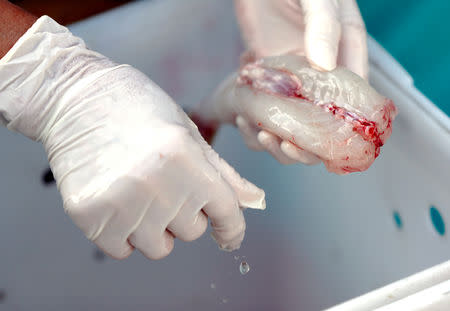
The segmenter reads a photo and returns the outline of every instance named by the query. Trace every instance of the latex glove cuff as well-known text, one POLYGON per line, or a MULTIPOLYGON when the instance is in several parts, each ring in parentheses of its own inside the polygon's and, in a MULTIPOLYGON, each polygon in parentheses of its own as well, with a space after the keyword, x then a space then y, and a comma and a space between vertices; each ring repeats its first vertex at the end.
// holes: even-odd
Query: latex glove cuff
POLYGON ((65 102, 69 102, 78 96, 84 87, 106 73, 124 65, 118 65, 100 54, 87 49, 83 40, 71 34, 67 28, 62 26, 47 16, 42 16, 33 25, 16 43, 13 47, 0 61, 0 123, 10 129, 21 133, 34 140, 45 141, 45 137, 57 117, 65 102))

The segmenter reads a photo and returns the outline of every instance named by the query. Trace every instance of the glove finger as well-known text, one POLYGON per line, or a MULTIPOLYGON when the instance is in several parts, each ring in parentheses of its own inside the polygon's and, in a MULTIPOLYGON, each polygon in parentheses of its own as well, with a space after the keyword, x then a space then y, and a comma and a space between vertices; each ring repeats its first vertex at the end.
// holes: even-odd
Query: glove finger
POLYGON ((211 225, 213 229, 212 237, 216 240, 220 248, 227 250, 233 250, 239 248, 245 233, 245 222, 242 210, 239 206, 244 206, 254 208, 265 209, 264 192, 249 182, 239 176, 237 172, 222 159, 218 155, 207 143, 201 145, 205 148, 205 153, 211 165, 206 165, 204 170, 214 169, 216 178, 212 172, 206 174, 210 177, 208 182, 201 189, 202 193, 206 193, 209 199, 203 210, 207 216, 211 219, 211 225))
POLYGON ((145 256, 150 259, 155 260, 161 259, 167 256, 172 250, 174 246, 174 238, 172 234, 166 230, 166 225, 161 219, 165 218, 167 211, 170 207, 166 206, 157 199, 154 199, 151 206, 147 210, 139 225, 129 237, 129 242, 145 256))
POLYGON ((130 244, 134 245, 143 255, 149 259, 154 260, 158 260, 164 258, 170 254, 174 247, 174 237, 169 231, 165 230, 157 236, 147 227, 142 227, 142 229, 138 229, 136 232, 131 235, 129 239, 130 244))
MULTIPOLYGON (((173 236, 178 236, 184 240, 192 240, 198 237, 207 229, 207 218, 203 219, 200 214, 202 208, 208 201, 208 196, 220 195, 220 193, 210 193, 205 184, 215 183, 220 176, 216 168, 211 165, 206 158, 201 145, 189 134, 181 137, 177 145, 181 151, 172 155, 170 151, 167 156, 168 161, 166 162, 148 178, 148 191, 156 195, 148 208, 138 227, 130 237, 130 242, 146 256, 151 259, 159 259, 168 255, 173 250, 173 236), (187 176, 191 178, 182 178, 187 176)), ((204 145, 209 146, 203 139, 197 131, 198 138, 204 145)))
MULTIPOLYGON (((176 216, 181 208, 187 200, 190 191, 189 186, 196 185, 195 181, 189 182, 179 176, 192 167, 192 161, 187 163, 180 160, 185 154, 180 155, 164 155, 160 163, 157 169, 152 170, 151 174, 146 177, 146 187, 145 192, 151 200, 145 206, 141 206, 143 211, 141 216, 137 219, 136 224, 130 229, 129 242, 144 255, 148 258, 155 260, 164 258, 172 251, 174 244, 173 235, 167 231, 168 225, 176 216)), ((191 142, 187 141, 180 142, 180 144, 196 144, 193 140, 191 142)), ((188 140, 189 136, 186 135, 185 139, 188 140)), ((197 148, 199 153, 201 152, 200 148, 197 148)), ((196 148, 191 151, 195 152, 196 148)))
POLYGON ((240 246, 245 234, 245 222, 242 210, 239 207, 236 195, 233 190, 225 181, 219 182, 216 181, 209 186, 210 187, 204 190, 211 194, 211 200, 207 203, 203 209, 208 217, 211 219, 211 225, 213 229, 212 236, 221 248, 225 250, 235 250, 240 246))
POLYGON ((253 149, 251 150, 259 151, 264 150, 263 146, 260 144, 257 138, 258 132, 258 130, 252 127, 243 117, 239 116, 237 116, 235 121, 238 128, 248 148, 253 149))
POLYGON ((243 178, 224 160, 205 142, 201 144, 207 157, 209 162, 219 171, 222 177, 234 191, 238 198, 239 206, 243 207, 263 210, 266 206, 265 197, 265 192, 252 183, 243 178))
POLYGON ((172 233, 167 230, 169 225, 176 217, 182 208, 189 201, 191 193, 198 194, 198 190, 202 188, 201 182, 204 183, 203 172, 209 176, 217 176, 217 172, 213 169, 205 159, 200 159, 203 155, 201 148, 197 144, 190 135, 183 135, 179 140, 177 146, 181 150, 178 154, 171 149, 160 155, 161 161, 157 169, 151 170, 151 174, 146 177, 146 194, 153 200, 143 207, 144 213, 138 220, 136 225, 131 229, 131 233, 128 241, 150 259, 160 259, 166 256, 172 251, 174 242, 174 237, 172 233), (180 176, 193 176, 192 179, 180 178, 180 176))
POLYGON ((264 210, 266 206, 265 197, 265 192, 261 189, 256 186, 252 183, 241 177, 227 162, 222 159, 217 155, 211 155, 210 160, 215 167, 219 170, 222 176, 228 183, 235 192, 238 198, 239 206, 248 208, 259 209, 264 210))
POLYGON ((255 53, 256 58, 284 54, 293 51, 303 53, 303 32, 302 13, 300 7, 297 3, 291 1, 255 0, 235 0, 236 16, 241 29, 241 33, 248 49, 255 53))
POLYGON ((320 163, 321 160, 316 156, 308 151, 302 150, 295 146, 291 143, 287 141, 283 140, 280 145, 281 151, 287 156, 292 159, 307 165, 312 165, 320 163))
POLYGON ((263 130, 258 133, 258 134, 257 138, 261 145, 278 161, 282 164, 292 164, 296 162, 296 160, 289 157, 282 151, 280 147, 281 139, 278 137, 269 132, 263 130))
POLYGON ((128 243, 128 238, 133 229, 137 225, 136 220, 141 218, 143 214, 142 206, 148 206, 148 198, 146 185, 140 179, 129 177, 123 177, 114 182, 103 192, 98 193, 93 197, 84 200, 75 204, 73 200, 69 199, 65 202, 64 206, 67 213, 78 227, 84 232, 88 239, 92 240, 99 248, 112 257, 118 259, 123 259, 129 256, 133 250, 133 246, 128 243))
POLYGON ((196 128, 191 127, 190 132, 192 136, 197 142, 201 146, 202 150, 208 161, 217 171, 219 171, 224 180, 228 183, 235 192, 238 198, 239 204, 241 207, 245 207, 257 209, 265 209, 265 195, 264 191, 240 176, 226 161, 222 159, 202 137, 196 128))
POLYGON ((313 67, 326 71, 333 70, 336 66, 340 36, 341 34, 341 26, 339 20, 339 12, 338 5, 336 0, 300 0, 303 9, 305 22, 305 48, 306 56, 313 67))
POLYGON ((128 241, 124 242, 120 240, 105 240, 100 237, 100 238, 94 241, 93 242, 107 255, 115 259, 121 260, 125 259, 131 255, 134 250, 134 246, 129 243, 128 241))
MULTIPOLYGON (((200 212, 202 206, 204 212, 211 220, 213 228, 217 229, 213 235, 216 239, 221 247, 228 249, 234 249, 239 247, 244 235, 245 227, 245 223, 243 215, 239 205, 252 207, 261 209, 265 207, 264 195, 263 191, 239 176, 205 141, 195 127, 191 127, 190 132, 191 136, 183 138, 183 144, 191 146, 198 146, 198 153, 190 152, 188 157, 183 157, 180 162, 182 166, 179 168, 174 166, 173 171, 178 171, 187 170, 189 179, 177 177, 187 183, 186 187, 191 186, 190 194, 194 197, 200 198, 197 207, 200 212), (203 202, 207 202, 204 207, 203 202), (195 140, 190 142, 191 138, 195 140)), ((182 207, 190 199, 187 195, 182 202, 182 207)), ((176 218, 176 214, 167 224, 176 218)), ((173 192, 168 194, 173 196, 173 192)), ((177 198, 177 202, 181 202, 177 198)))
POLYGON ((177 215, 170 223, 168 226, 168 228, 173 235, 177 238, 183 241, 188 242, 198 239, 207 229, 208 221, 207 217, 201 209, 206 204, 206 200, 199 200, 198 196, 193 195, 188 199, 184 205, 180 210, 177 215))
POLYGON ((368 59, 367 36, 366 29, 357 4, 355 0, 340 0, 340 16, 342 31, 339 52, 338 63, 342 65, 367 80, 368 72, 368 59))

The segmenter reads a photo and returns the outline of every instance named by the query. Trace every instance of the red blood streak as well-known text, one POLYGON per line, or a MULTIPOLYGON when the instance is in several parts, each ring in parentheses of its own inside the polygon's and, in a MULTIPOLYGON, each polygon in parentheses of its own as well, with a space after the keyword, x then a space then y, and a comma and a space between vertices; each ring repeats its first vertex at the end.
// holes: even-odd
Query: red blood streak
MULTIPOLYGON (((350 122, 353 126, 353 131, 359 134, 364 140, 372 143, 375 148, 375 158, 380 154, 380 148, 384 143, 383 137, 384 131, 380 133, 376 123, 336 105, 335 103, 321 103, 306 97, 302 93, 302 87, 301 82, 297 76, 285 69, 279 69, 267 68, 253 64, 248 64, 241 72, 237 81, 239 85, 246 85, 255 90, 264 92, 271 95, 280 96, 290 98, 297 98, 318 106, 331 113, 337 118, 350 122), (263 70, 262 74, 259 70, 257 77, 251 75, 252 69, 263 70)), ((384 108, 383 120, 386 124, 386 130, 390 130, 392 119, 396 112, 396 108, 391 100, 388 100, 384 108)), ((348 167, 344 170, 351 172, 357 169, 348 167)), ((290 142, 299 147, 291 141, 290 142)))
POLYGON ((337 117, 349 122, 353 125, 353 131, 359 134, 365 141, 372 142, 375 148, 375 158, 380 154, 380 148, 384 143, 380 136, 385 132, 380 134, 378 130, 377 125, 374 121, 369 121, 365 118, 348 111, 344 108, 338 107, 333 103, 329 103, 327 104, 322 104, 319 106, 323 107, 337 117))
POLYGON ((301 150, 305 150, 304 149, 296 144, 295 139, 296 138, 292 137, 293 138, 288 141, 297 148, 301 150))
POLYGON ((362 169, 354 168, 349 166, 345 166, 340 169, 343 171, 349 173, 356 172, 360 172, 361 170, 362 169))

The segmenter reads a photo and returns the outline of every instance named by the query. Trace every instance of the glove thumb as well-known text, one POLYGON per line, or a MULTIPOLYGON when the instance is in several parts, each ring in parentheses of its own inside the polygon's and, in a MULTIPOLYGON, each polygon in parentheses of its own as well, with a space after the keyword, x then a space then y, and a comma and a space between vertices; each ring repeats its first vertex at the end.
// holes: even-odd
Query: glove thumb
POLYGON ((195 124, 188 117, 187 122, 190 126, 191 135, 198 141, 207 159, 218 171, 221 175, 229 184, 236 194, 239 202, 240 207, 264 210, 266 206, 265 197, 265 192, 250 182, 240 176, 226 161, 221 158, 203 138, 199 132, 195 124))
POLYGON ((238 198, 239 204, 242 207, 264 210, 266 206, 265 197, 265 192, 247 180, 243 178, 238 174, 234 168, 229 165, 226 161, 219 157, 219 155, 208 145, 207 157, 211 164, 220 172, 222 176, 230 185, 235 192, 238 198))
POLYGON ((341 25, 339 21, 339 15, 338 6, 335 0, 301 0, 300 2, 304 11, 305 25, 305 48, 306 56, 313 67, 320 70, 332 70, 336 67, 339 43, 341 34, 341 25))

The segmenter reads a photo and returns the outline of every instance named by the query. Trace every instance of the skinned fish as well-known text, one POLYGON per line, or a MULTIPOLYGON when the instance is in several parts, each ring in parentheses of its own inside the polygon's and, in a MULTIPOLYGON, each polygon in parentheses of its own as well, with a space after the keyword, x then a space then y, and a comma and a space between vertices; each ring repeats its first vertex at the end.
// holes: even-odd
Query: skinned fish
POLYGON ((288 141, 299 149, 310 152, 322 160, 329 171, 339 174, 363 171, 369 168, 380 153, 380 149, 392 133, 392 123, 397 113, 397 109, 391 100, 379 94, 364 79, 344 68, 339 67, 329 72, 322 72, 311 68, 305 57, 294 55, 284 55, 261 59, 243 65, 239 71, 226 80, 214 97, 220 104, 232 106, 231 110, 247 119, 254 127, 268 131, 288 141))

